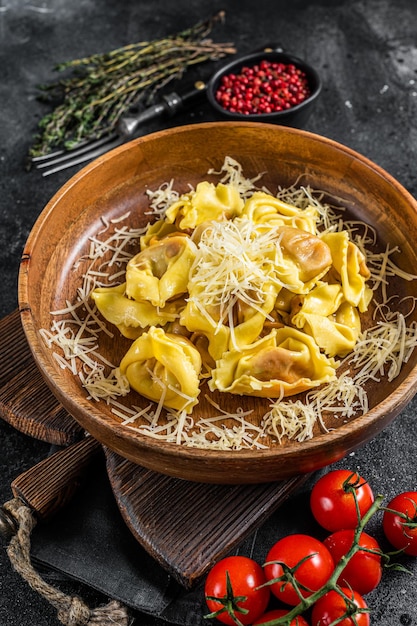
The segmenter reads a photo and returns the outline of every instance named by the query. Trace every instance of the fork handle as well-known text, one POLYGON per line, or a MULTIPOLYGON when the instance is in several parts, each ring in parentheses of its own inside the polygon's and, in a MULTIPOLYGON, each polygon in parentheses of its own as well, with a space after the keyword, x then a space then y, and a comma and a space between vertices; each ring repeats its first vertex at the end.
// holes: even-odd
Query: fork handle
POLYGON ((164 114, 172 117, 177 113, 182 110, 192 101, 205 92, 206 86, 202 81, 195 82, 195 89, 181 96, 174 92, 163 96, 160 102, 147 108, 136 116, 124 116, 119 120, 118 129, 121 134, 127 138, 133 135, 136 130, 140 125, 150 121, 164 114))

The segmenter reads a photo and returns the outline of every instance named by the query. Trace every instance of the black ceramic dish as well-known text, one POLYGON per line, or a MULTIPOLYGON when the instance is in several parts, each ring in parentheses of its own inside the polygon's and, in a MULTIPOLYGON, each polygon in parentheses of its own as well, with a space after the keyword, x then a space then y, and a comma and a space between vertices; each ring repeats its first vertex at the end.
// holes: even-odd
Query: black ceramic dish
POLYGON ((312 112, 315 103, 321 91, 322 85, 320 77, 315 69, 304 61, 279 49, 266 47, 261 51, 255 52, 238 58, 221 67, 211 78, 207 87, 207 96, 210 103, 220 118, 241 121, 256 121, 273 123, 301 128, 304 126, 312 112), (286 110, 269 113, 246 114, 231 112, 221 106, 216 98, 216 94, 223 76, 233 73, 237 75, 244 66, 251 67, 265 59, 274 62, 279 62, 287 64, 293 64, 304 72, 307 78, 311 94, 302 102, 286 110))

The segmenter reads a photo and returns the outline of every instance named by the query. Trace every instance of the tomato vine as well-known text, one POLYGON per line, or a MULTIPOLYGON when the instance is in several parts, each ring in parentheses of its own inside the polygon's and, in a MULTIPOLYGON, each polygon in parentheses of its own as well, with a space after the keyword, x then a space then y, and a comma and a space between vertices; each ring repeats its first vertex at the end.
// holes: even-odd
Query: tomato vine
MULTIPOLYGON (((292 619, 304 613, 309 609, 328 592, 333 591, 342 595, 345 595, 338 584, 338 580, 343 570, 350 560, 361 548, 359 541, 361 534, 371 518, 380 510, 384 498, 382 495, 378 495, 368 510, 359 521, 354 532, 353 542, 351 547, 335 566, 333 571, 326 584, 317 591, 306 597, 302 598, 302 600, 283 617, 264 624, 264 626, 288 626, 292 619)), ((347 605, 346 617, 353 617, 349 613, 349 605, 347 605)), ((358 610, 363 612, 363 609, 358 610)))
MULTIPOLYGON (((290 626, 307 623, 302 616, 311 612, 313 625, 368 626, 370 610, 362 596, 379 584, 382 568, 393 568, 408 572, 401 564, 391 562, 391 557, 400 553, 413 554, 417 518, 417 492, 407 492, 394 498, 386 508, 383 504, 384 496, 380 495, 375 496, 366 481, 356 474, 345 471, 335 470, 325 475, 327 487, 335 497, 344 499, 343 505, 352 507, 356 515, 356 526, 352 528, 351 519, 344 529, 342 518, 336 513, 330 523, 334 532, 323 542, 307 535, 290 535, 279 540, 269 551, 263 566, 265 580, 250 589, 246 581, 242 586, 242 575, 237 576, 239 590, 234 598, 233 570, 226 572, 226 597, 220 598, 223 610, 213 612, 213 602, 219 601, 219 596, 208 594, 206 584, 206 601, 212 612, 206 618, 216 617, 227 624, 242 626, 259 622, 264 626, 290 626), (259 593, 261 589, 270 591, 288 606, 285 610, 265 611, 258 608, 249 618, 243 607, 250 602, 244 591, 259 593), (391 543, 397 551, 384 553, 377 542, 363 530, 377 512, 384 512, 384 531, 388 542, 394 533, 391 543), (365 576, 361 574, 361 581, 353 581, 350 570, 345 568, 353 561, 361 564, 357 569, 367 560, 372 562, 374 579, 361 588, 365 576), (326 561, 326 552, 331 557, 332 565, 330 570, 326 561), (308 572, 301 571, 308 565, 308 572), (348 506, 346 497, 351 498, 348 506), (332 553, 332 540, 335 548, 332 553), (345 579, 342 573, 346 570, 345 579)), ((321 526, 328 530, 329 522, 321 526)), ((228 557, 230 563, 237 557, 228 557)), ((213 581, 213 569, 209 575, 213 581)))

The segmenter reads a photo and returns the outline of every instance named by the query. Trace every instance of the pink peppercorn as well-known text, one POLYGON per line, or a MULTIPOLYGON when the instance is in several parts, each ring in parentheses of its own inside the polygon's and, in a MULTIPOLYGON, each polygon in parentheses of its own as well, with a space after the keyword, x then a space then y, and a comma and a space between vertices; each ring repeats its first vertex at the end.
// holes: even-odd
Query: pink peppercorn
POLYGON ((240 113, 245 115, 254 114, 266 114, 286 110, 304 101, 311 93, 305 72, 293 64, 287 64, 280 62, 272 62, 265 59, 252 67, 243 66, 239 74, 233 73, 223 76, 215 94, 215 98, 222 108, 233 113, 240 113))

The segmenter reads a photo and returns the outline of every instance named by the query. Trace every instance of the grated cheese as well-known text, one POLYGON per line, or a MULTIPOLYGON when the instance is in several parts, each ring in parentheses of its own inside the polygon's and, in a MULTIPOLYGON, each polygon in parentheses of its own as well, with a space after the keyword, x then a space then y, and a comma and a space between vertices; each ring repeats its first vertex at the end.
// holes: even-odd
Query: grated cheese
POLYGON ((179 198, 179 193, 174 188, 174 181, 172 178, 169 183, 163 183, 157 190, 147 190, 147 194, 150 200, 149 211, 145 212, 145 215, 152 215, 160 218, 164 216, 166 211, 172 203, 177 201, 179 198))
POLYGON ((97 367, 92 366, 86 377, 81 370, 79 374, 81 382, 89 394, 88 398, 94 400, 105 399, 107 402, 116 397, 127 395, 130 391, 130 387, 126 378, 120 374, 120 370, 117 368, 112 369, 109 375, 105 376, 104 371, 97 367))
POLYGON ((270 405, 270 409, 264 416, 263 421, 265 432, 276 437, 277 441, 281 444, 284 438, 292 439, 301 442, 312 438, 313 434, 313 429, 317 419, 317 415, 313 406, 300 400, 291 401, 284 401, 280 400, 270 405))
POLYGON ((354 377, 356 384, 362 385, 369 379, 379 382, 384 375, 390 382, 399 375, 402 365, 408 361, 417 343, 417 327, 415 323, 407 327, 404 315, 398 312, 388 320, 379 321, 376 326, 364 331, 359 338, 350 360, 351 366, 358 370, 354 377))
POLYGON ((366 257, 368 266, 371 272, 370 282, 373 283, 373 290, 375 291, 381 287, 382 303, 388 302, 387 288, 389 284, 389 278, 395 276, 407 281, 415 280, 417 276, 401 270, 391 259, 391 255, 400 252, 399 247, 390 248, 388 243, 384 252, 378 254, 367 251, 366 257))
POLYGON ((272 231, 265 232, 248 219, 243 221, 213 222, 202 233, 194 262, 190 270, 189 291, 193 294, 188 299, 194 303, 206 318, 216 325, 209 312, 210 308, 219 309, 219 317, 218 328, 225 320, 229 320, 230 328, 233 333, 233 308, 238 300, 259 311, 266 297, 265 284, 276 279, 270 273, 267 268, 267 258, 278 251, 276 234, 272 231))
POLYGON ((212 168, 208 170, 208 174, 213 174, 219 176, 224 175, 219 181, 224 184, 229 184, 237 189, 242 198, 247 199, 257 188, 254 184, 265 175, 261 173, 251 179, 248 178, 243 175, 243 170, 242 165, 230 156, 226 156, 223 164, 220 170, 217 171, 212 168))

